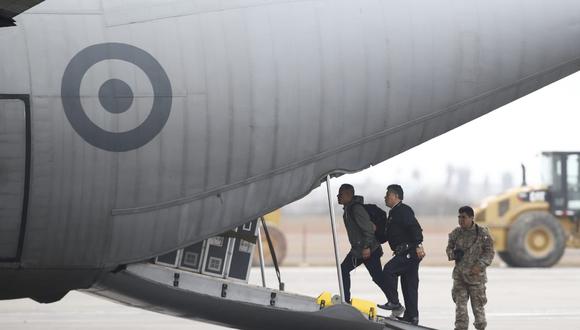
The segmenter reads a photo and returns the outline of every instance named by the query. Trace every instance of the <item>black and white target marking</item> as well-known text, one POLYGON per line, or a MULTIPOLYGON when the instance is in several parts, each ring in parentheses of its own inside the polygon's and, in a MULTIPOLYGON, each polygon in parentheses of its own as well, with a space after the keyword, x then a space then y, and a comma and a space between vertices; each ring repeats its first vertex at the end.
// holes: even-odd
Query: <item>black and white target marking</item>
MULTIPOLYGON (((98 148, 114 152, 122 152, 137 149, 145 145, 159 134, 168 120, 172 104, 172 88, 169 78, 161 65, 155 58, 145 51, 137 47, 121 43, 104 43, 87 47, 74 56, 65 70, 61 87, 61 97, 66 116, 74 129, 85 141, 98 148), (150 81, 153 89, 153 102, 151 111, 143 123, 133 129, 123 132, 110 132, 98 126, 88 117, 81 101, 81 96, 80 92, 82 80, 91 67, 100 62, 108 60, 118 60, 130 63, 142 70, 150 81)), ((119 79, 111 79, 104 82, 98 91, 99 100, 105 110, 113 114, 122 114, 132 106, 134 96, 130 86, 125 82, 119 79), (123 98, 110 98, 114 94, 122 94, 123 98)))

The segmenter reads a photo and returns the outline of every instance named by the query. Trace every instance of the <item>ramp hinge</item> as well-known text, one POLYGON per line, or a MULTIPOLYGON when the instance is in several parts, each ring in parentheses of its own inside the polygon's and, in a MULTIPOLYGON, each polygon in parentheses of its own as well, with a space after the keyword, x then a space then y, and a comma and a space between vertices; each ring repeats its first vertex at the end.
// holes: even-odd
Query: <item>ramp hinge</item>
POLYGON ((227 296, 227 292, 228 286, 227 284, 222 284, 221 297, 224 298, 227 296))
POLYGON ((174 278, 173 285, 174 287, 178 287, 179 285, 180 274, 178 273, 174 273, 174 278))
POLYGON ((275 292, 271 292, 270 301, 270 306, 275 306, 276 302, 276 300, 277 294, 275 292))

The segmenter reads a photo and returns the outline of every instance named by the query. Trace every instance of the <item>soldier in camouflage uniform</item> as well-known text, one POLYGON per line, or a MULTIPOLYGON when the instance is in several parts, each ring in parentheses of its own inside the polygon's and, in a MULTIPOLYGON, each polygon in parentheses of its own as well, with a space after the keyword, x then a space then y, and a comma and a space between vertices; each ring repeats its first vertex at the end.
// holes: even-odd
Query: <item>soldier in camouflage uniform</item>
POLYGON ((459 209, 458 222, 459 226, 450 233, 446 252, 449 260, 454 260, 452 298, 456 305, 455 330, 467 330, 469 322, 467 303, 470 299, 475 320, 474 325, 477 330, 485 329, 487 324, 484 307, 487 302, 485 282, 487 282, 486 267, 490 265, 494 256, 493 241, 487 228, 479 226, 474 222, 474 210, 468 206, 464 206, 459 209))

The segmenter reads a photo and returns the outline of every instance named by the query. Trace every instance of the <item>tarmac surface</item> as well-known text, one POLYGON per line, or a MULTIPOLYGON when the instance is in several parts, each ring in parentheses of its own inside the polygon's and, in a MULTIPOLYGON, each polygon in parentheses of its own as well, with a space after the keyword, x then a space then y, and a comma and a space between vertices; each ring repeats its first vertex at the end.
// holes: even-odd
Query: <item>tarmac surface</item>
MULTIPOLYGON (((498 267, 493 267, 488 270, 489 281, 487 293, 489 302, 487 307, 488 329, 580 329, 580 267, 559 267, 548 269, 518 269, 498 267)), ((53 330, 85 329, 92 330, 101 329, 124 330, 151 329, 174 330, 196 329, 211 330, 224 328, 199 322, 191 321, 124 306, 79 292, 71 292, 61 301, 53 304, 43 305, 27 299, 8 301, 0 301, 0 330, 53 330)), ((453 329, 454 307, 450 297, 451 281, 451 268, 426 266, 420 268, 420 324, 440 329, 453 329)), ((282 267, 282 276, 287 291, 315 296, 325 290, 338 293, 335 267, 282 267)), ((370 278, 365 268, 360 266, 353 273, 352 296, 383 303, 384 299, 370 278)), ((270 287, 277 287, 274 269, 267 268, 267 282, 270 287)), ((259 269, 253 269, 250 283, 260 284, 259 269)))

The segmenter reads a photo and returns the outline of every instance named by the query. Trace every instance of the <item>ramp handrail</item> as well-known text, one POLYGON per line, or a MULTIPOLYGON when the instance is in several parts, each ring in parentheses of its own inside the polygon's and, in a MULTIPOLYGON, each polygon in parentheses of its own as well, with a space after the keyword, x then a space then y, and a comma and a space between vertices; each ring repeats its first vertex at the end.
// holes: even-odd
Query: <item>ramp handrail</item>
POLYGON ((284 291, 284 284, 281 280, 281 276, 279 268, 275 251, 270 235, 268 231, 266 223, 263 216, 260 218, 267 240, 271 254, 272 259, 275 269, 277 277, 279 284, 279 289, 280 291, 284 291))
POLYGON ((331 197, 330 182, 330 175, 327 175, 326 180, 328 203, 330 213, 332 232, 334 248, 335 260, 337 271, 339 286, 341 302, 345 303, 344 289, 343 285, 342 274, 340 266, 338 251, 338 243, 336 227, 335 220, 335 214, 331 197))

